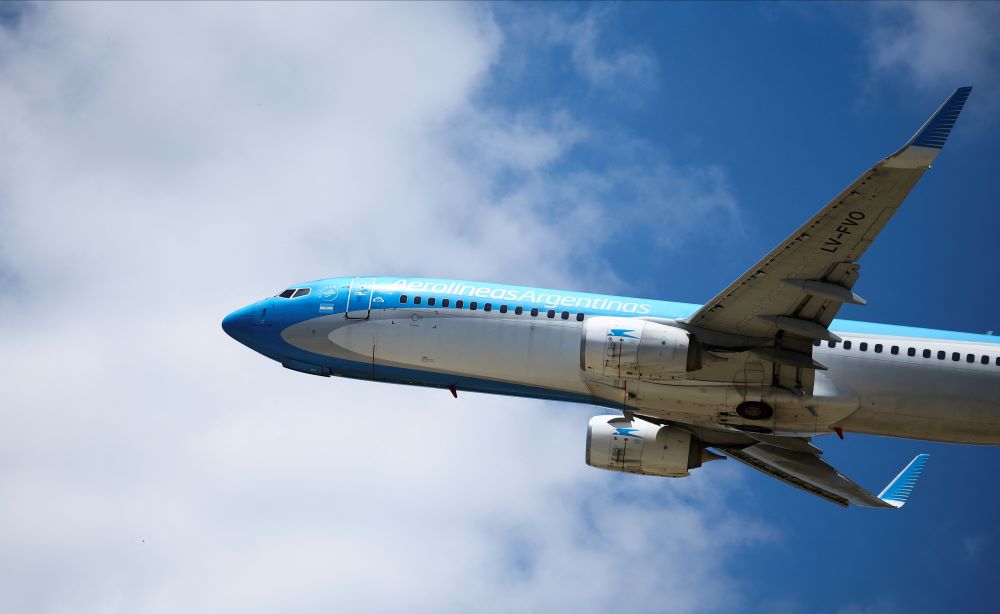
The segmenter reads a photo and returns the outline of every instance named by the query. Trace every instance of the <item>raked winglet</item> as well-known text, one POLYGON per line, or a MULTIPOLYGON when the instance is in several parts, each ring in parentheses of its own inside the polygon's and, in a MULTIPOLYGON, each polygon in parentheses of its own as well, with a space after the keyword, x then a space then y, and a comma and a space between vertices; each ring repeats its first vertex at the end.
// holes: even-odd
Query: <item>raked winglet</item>
POLYGON ((893 479, 879 495, 879 499, 896 508, 902 507, 910 495, 929 458, 929 454, 919 454, 893 479))
POLYGON ((950 134, 965 103, 972 89, 971 87, 960 87, 954 92, 906 144, 897 152, 885 160, 884 164, 891 168, 928 168, 934 160, 950 134))

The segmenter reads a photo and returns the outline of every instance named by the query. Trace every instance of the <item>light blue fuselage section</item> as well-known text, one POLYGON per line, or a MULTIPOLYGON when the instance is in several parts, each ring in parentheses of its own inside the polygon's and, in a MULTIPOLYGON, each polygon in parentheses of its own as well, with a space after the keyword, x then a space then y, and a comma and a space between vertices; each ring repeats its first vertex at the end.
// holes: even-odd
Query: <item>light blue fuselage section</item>
MULTIPOLYGON (((717 428, 740 394, 748 394, 747 382, 701 382, 695 373, 671 384, 646 384, 619 398, 596 390, 581 368, 581 346, 585 321, 595 316, 676 320, 688 317, 700 307, 692 304, 455 280, 372 276, 332 278, 296 285, 309 291, 303 297, 266 299, 228 316, 223 326, 242 343, 292 369, 310 373, 434 387, 588 403, 639 411, 667 419, 717 428)), ((1000 340, 991 336, 835 319, 830 328, 853 346, 823 344, 813 348, 814 357, 830 369, 818 374, 814 400, 807 400, 809 426, 788 429, 804 434, 829 432, 834 426, 858 432, 964 443, 1000 443, 1000 340)))

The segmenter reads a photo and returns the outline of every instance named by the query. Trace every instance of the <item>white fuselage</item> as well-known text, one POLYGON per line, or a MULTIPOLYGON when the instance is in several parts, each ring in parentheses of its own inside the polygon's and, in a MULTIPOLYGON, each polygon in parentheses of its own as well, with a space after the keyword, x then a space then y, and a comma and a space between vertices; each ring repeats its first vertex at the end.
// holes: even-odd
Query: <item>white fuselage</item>
MULTIPOLYGON (((733 415, 732 408, 746 399, 766 400, 775 408, 775 416, 763 425, 776 434, 810 435, 831 432, 834 428, 863 433, 961 443, 1000 444, 1000 345, 988 337, 964 339, 935 338, 960 334, 910 329, 927 335, 894 335, 851 331, 859 328, 896 329, 844 322, 830 326, 844 341, 833 346, 826 341, 812 348, 814 357, 829 369, 817 372, 812 394, 797 393, 769 385, 768 366, 746 352, 728 355, 729 370, 736 375, 725 381, 699 379, 700 370, 650 381, 603 380, 587 375, 581 367, 581 339, 592 310, 557 306, 550 318, 550 305, 536 305, 523 301, 481 299, 472 311, 467 297, 461 309, 454 306, 461 296, 399 290, 398 285, 376 283, 371 292, 376 298, 365 313, 347 319, 343 308, 290 323, 281 330, 281 338, 308 356, 324 356, 341 362, 331 363, 331 373, 378 380, 591 402, 669 420, 710 427, 738 427, 747 422, 733 415), (405 291, 409 303, 398 302, 405 291), (414 296, 421 296, 421 304, 413 305, 414 296), (448 308, 440 304, 450 297, 448 308)), ((657 317, 657 302, 648 300, 652 315, 657 317)), ((618 313, 619 318, 645 317, 634 313, 618 313)))

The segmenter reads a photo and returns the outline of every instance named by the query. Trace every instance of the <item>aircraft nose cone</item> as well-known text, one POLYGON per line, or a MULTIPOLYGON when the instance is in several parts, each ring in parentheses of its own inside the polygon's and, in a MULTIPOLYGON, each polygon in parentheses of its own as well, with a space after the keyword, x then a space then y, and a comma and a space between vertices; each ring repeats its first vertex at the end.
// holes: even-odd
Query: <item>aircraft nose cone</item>
POLYGON ((233 312, 224 318, 222 325, 223 330, 230 336, 242 344, 249 346, 251 339, 251 334, 253 323, 253 315, 251 307, 246 307, 233 312))

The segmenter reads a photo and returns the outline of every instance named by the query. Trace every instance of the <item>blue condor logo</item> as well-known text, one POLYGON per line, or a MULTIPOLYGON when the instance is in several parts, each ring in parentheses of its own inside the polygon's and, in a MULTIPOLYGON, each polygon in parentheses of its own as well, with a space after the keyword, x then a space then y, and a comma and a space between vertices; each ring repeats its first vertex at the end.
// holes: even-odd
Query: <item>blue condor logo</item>
POLYGON ((643 438, 635 433, 638 429, 632 428, 616 428, 614 434, 619 436, 628 437, 639 438, 643 438))
POLYGON ((608 334, 609 337, 621 337, 626 338, 637 339, 639 338, 626 333, 634 332, 634 329, 611 329, 608 334))

